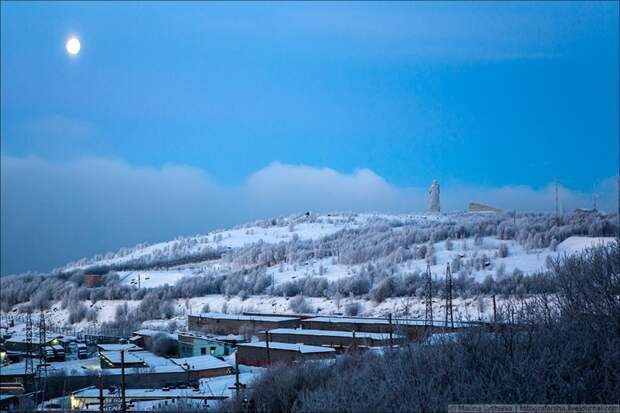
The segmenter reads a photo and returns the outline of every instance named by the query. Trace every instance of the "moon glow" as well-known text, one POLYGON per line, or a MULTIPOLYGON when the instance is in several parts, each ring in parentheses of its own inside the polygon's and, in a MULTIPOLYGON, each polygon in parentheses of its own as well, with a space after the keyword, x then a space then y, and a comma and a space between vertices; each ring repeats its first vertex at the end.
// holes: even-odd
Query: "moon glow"
POLYGON ((67 41, 66 46, 66 48, 67 52, 71 55, 76 55, 80 52, 81 44, 80 46, 80 42, 76 37, 72 37, 67 41))

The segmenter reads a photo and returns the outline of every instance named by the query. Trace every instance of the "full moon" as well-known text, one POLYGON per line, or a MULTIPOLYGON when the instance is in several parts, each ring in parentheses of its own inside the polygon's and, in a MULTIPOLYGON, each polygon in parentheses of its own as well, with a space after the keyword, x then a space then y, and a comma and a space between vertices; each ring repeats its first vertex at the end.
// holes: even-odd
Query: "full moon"
POLYGON ((69 54, 73 55, 77 55, 80 51, 80 46, 81 48, 80 42, 76 37, 72 37, 67 41, 66 45, 66 49, 69 54))

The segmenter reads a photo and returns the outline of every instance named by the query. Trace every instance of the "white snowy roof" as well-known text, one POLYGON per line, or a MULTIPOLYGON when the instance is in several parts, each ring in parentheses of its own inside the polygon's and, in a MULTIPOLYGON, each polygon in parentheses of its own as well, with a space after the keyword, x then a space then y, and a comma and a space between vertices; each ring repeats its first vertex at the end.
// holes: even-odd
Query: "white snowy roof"
MULTIPOLYGON (((191 389, 172 389, 168 390, 156 389, 128 389, 125 390, 125 394, 127 398, 160 398, 164 399, 169 398, 177 398, 206 397, 210 395, 199 390, 191 389)), ((84 389, 78 390, 73 393, 73 396, 85 398, 99 398, 99 389, 95 387, 90 387, 84 389)), ((116 393, 110 393, 109 389, 104 389, 104 397, 110 397, 116 393)))
POLYGON ((120 351, 124 350, 127 351, 135 351, 140 350, 142 349, 134 344, 98 344, 97 347, 102 351, 120 351))
POLYGON ((141 329, 133 332, 134 335, 145 336, 149 337, 154 336, 160 333, 168 334, 167 332, 159 330, 145 329, 141 329))
MULTIPOLYGON (((121 351, 105 351, 100 353, 102 357, 106 358, 106 359, 115 364, 121 363, 121 351)), ((125 352, 124 357, 124 362, 130 364, 142 363, 145 361, 142 359, 137 357, 134 352, 125 352)))
MULTIPOLYGON (((211 396, 219 396, 232 397, 235 391, 234 388, 236 381, 235 375, 228 375, 224 376, 219 376, 201 379, 200 381, 200 387, 203 392, 205 392, 211 396)), ((239 383, 248 385, 247 384, 257 377, 257 374, 252 372, 241 372, 239 375, 239 383)))
MULTIPOLYGON (((389 321, 387 319, 379 318, 366 318, 344 317, 317 317, 309 319, 303 320, 301 322, 313 322, 336 323, 368 324, 389 325, 389 321)), ((424 326, 426 322, 423 320, 401 319, 393 319, 392 323, 395 327, 400 325, 419 326, 424 326)), ((454 321, 454 327, 467 327, 472 325, 468 323, 458 322, 454 321)), ((444 321, 433 320, 432 325, 436 327, 442 327, 445 325, 444 321)))
MULTIPOLYGON (((352 332, 348 331, 329 330, 309 329, 278 328, 269 330, 269 334, 280 334, 303 335, 334 337, 352 337, 353 336, 352 332)), ((382 340, 389 339, 390 337, 389 333, 380 333, 358 332, 355 333, 356 338, 368 338, 378 340, 382 340)), ((393 333, 392 337, 396 339, 404 337, 393 333)))
MULTIPOLYGON (((303 353, 335 353, 335 349, 327 347, 315 346, 308 345, 302 344, 296 344, 276 342, 269 342, 269 346, 271 349, 275 349, 293 351, 303 353)), ((266 348, 266 343, 267 342, 263 341, 249 343, 239 344, 238 347, 253 347, 266 348)))
POLYGON ((299 320, 298 317, 269 316, 258 316, 242 315, 232 314, 216 313, 210 312, 212 313, 202 313, 193 317, 213 319, 235 320, 238 321, 264 321, 271 322, 290 321, 299 320))
MULTIPOLYGON (((86 374, 87 371, 100 370, 100 359, 98 357, 86 359, 71 360, 60 362, 48 362, 48 374, 52 374, 59 371, 64 371, 69 374, 76 375, 86 374)), ((25 361, 20 362, 0 367, 0 376, 5 375, 15 375, 24 374, 25 368, 25 361)))
POLYGON ((192 357, 171 359, 172 362, 186 369, 186 364, 188 365, 190 371, 207 370, 212 369, 229 368, 233 366, 226 362, 222 361, 217 358, 210 355, 200 356, 192 357))
MULTIPOLYGON (((18 334, 20 335, 15 335, 11 337, 6 340, 7 343, 26 343, 27 339, 25 334, 18 334)), ((59 337, 60 336, 54 335, 47 335, 46 338, 46 343, 48 343, 55 339, 59 337)), ((33 334, 32 337, 32 343, 35 344, 39 344, 39 338, 38 334, 33 334)))

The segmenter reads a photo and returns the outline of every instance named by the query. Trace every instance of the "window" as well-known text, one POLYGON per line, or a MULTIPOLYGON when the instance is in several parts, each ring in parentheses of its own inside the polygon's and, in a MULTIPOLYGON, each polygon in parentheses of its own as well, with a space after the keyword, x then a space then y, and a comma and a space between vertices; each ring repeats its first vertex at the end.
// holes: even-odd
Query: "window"
POLYGON ((205 347, 201 347, 201 355, 206 355, 206 349, 205 347))
POLYGON ((216 353, 216 347, 212 346, 210 348, 210 354, 213 355, 216 353))

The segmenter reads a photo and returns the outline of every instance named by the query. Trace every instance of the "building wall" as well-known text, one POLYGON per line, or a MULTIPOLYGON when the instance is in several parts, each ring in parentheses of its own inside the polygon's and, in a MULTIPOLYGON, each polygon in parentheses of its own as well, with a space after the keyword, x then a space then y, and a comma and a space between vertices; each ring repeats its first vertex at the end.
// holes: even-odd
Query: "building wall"
POLYGON ((268 366, 270 360, 272 365, 277 364, 281 364, 290 365, 310 360, 332 359, 335 358, 335 353, 331 352, 319 353, 303 353, 289 350, 275 349, 271 348, 268 356, 266 347, 239 346, 237 349, 237 357, 240 364, 252 366, 268 366))
POLYGON ((203 333, 226 334, 238 334, 246 332, 257 332, 261 330, 280 328, 298 328, 300 319, 276 321, 259 321, 237 320, 224 319, 202 318, 198 316, 189 315, 188 318, 188 329, 191 331, 198 331, 203 333))
MULTIPOLYGON (((270 332, 270 341, 289 343, 301 343, 309 345, 336 347, 350 347, 353 343, 353 337, 329 336, 307 334, 309 335, 301 334, 275 333, 270 332)), ((358 346, 382 346, 391 344, 389 338, 383 339, 374 339, 366 337, 355 337, 355 344, 358 346)), ((265 333, 262 332, 258 335, 261 340, 265 340, 265 333)), ((395 337, 394 342, 399 342, 395 337)))
POLYGON ((214 377, 221 376, 229 375, 233 373, 233 369, 230 367, 223 367, 221 368, 204 370, 190 371, 189 377, 192 381, 204 378, 214 377))
MULTIPOLYGON (((394 334, 398 334, 406 336, 409 340, 423 340, 428 334, 442 332, 446 332, 446 328, 437 326, 429 327, 422 325, 408 325, 395 323, 391 326, 386 323, 364 323, 342 322, 329 322, 323 321, 301 320, 302 329, 334 330, 345 331, 352 332, 350 331, 388 334, 392 328, 394 334)), ((454 328, 455 329, 448 328, 447 331, 456 331, 460 329, 454 328)))
POLYGON ((205 338, 179 335, 179 349, 180 357, 189 357, 205 355, 210 355, 218 357, 227 356, 232 353, 232 345, 215 340, 210 340, 205 338))

